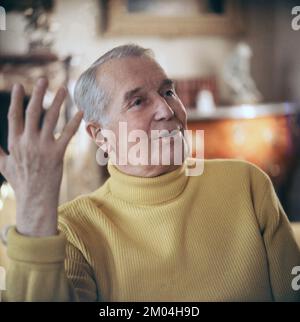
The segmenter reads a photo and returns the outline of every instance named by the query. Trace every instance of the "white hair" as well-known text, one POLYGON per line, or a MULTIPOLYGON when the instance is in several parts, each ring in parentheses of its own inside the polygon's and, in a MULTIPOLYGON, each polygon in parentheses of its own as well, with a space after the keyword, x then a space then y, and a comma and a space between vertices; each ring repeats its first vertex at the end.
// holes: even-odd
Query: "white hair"
POLYGON ((99 58, 85 71, 81 75, 75 85, 74 96, 75 103, 79 109, 83 111, 84 113, 83 117, 86 122, 100 122, 102 125, 107 123, 107 107, 110 101, 110 95, 105 90, 97 81, 97 71, 99 66, 110 60, 128 57, 141 57, 145 56, 153 59, 154 56, 152 51, 134 44, 125 44, 127 45, 118 46, 107 52, 99 58))

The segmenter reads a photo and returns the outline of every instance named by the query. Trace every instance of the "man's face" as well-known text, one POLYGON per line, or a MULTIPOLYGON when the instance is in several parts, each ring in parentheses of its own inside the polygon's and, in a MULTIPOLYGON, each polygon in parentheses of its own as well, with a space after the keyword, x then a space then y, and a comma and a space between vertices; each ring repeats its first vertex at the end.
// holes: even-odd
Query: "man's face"
MULTIPOLYGON (((104 64, 98 72, 98 80, 105 89, 110 94, 110 102, 108 108, 108 117, 109 123, 106 128, 114 132, 116 139, 116 151, 117 161, 119 158, 119 125, 120 122, 126 122, 127 128, 127 134, 134 130, 141 130, 146 133, 149 139, 149 153, 148 157, 149 163, 146 172, 140 174, 147 176, 157 175, 171 170, 174 166, 174 144, 170 144, 170 158, 171 162, 170 166, 151 166, 151 146, 150 142, 152 133, 152 140, 158 140, 160 147, 160 152, 166 138, 154 138, 158 132, 152 130, 166 130, 170 132, 174 130, 179 130, 177 137, 182 135, 187 126, 186 113, 184 106, 176 94, 173 82, 166 75, 162 68, 152 59, 145 57, 129 57, 131 58, 114 59, 104 64)), ((137 142, 128 143, 127 151, 137 142)), ((130 173, 129 167, 121 168, 130 173)))

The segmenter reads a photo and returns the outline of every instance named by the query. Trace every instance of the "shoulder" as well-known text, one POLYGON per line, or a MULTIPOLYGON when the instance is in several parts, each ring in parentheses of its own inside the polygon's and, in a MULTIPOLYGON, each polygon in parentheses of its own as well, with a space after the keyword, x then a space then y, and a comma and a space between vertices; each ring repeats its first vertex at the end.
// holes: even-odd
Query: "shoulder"
POLYGON ((206 167, 217 169, 237 170, 241 171, 250 170, 256 171, 263 172, 259 167, 252 163, 248 161, 236 159, 205 159, 204 163, 206 167))
POLYGON ((203 175, 203 179, 199 178, 197 184, 203 183, 205 187, 205 191, 213 191, 215 195, 230 200, 235 203, 236 208, 239 204, 242 207, 247 204, 249 209, 253 208, 255 214, 260 226, 263 227, 262 217, 266 215, 263 207, 272 207, 277 205, 277 201, 275 191, 270 177, 258 166, 248 161, 227 159, 214 159, 212 160, 205 160, 203 175))
POLYGON ((190 182, 194 182, 194 184, 199 184, 204 185, 207 187, 212 187, 221 191, 229 191, 233 192, 235 191, 246 192, 249 194, 258 196, 264 193, 267 185, 272 185, 270 178, 263 170, 256 165, 248 161, 232 159, 213 159, 209 160, 204 160, 204 165, 203 172, 199 177, 190 177, 190 182))
POLYGON ((261 168, 254 164, 250 162, 242 160, 232 159, 214 159, 210 160, 204 160, 204 170, 203 174, 217 176, 225 177, 229 179, 228 177, 234 178, 241 179, 243 178, 252 182, 256 181, 265 182, 270 181, 269 177, 261 168))

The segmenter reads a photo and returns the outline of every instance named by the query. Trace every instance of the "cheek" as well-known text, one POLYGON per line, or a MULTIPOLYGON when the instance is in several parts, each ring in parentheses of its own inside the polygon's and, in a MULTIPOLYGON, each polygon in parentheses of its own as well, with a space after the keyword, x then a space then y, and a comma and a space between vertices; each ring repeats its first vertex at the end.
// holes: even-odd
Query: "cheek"
POLYGON ((131 114, 130 117, 128 114, 127 120, 128 132, 131 130, 142 130, 147 133, 151 128, 151 123, 153 118, 153 114, 150 109, 144 109, 142 110, 141 110, 131 114))
POLYGON ((123 117, 119 119, 118 124, 120 123, 119 122, 125 123, 126 125, 123 124, 119 126, 120 125, 115 126, 113 131, 117 134, 115 135, 116 139, 116 148, 118 152, 119 150, 119 145, 124 143, 124 139, 127 143, 126 144, 128 149, 132 146, 136 144, 136 142, 129 142, 129 138, 135 138, 137 135, 139 138, 139 132, 134 131, 137 130, 141 130, 145 133, 147 134, 147 138, 151 130, 151 118, 147 115, 144 114, 146 113, 139 113, 139 115, 135 114, 134 116, 132 112, 132 115, 127 114, 127 117, 123 117))
POLYGON ((186 127, 187 127, 187 116, 186 109, 180 100, 178 98, 178 100, 175 107, 176 115, 179 121, 186 127))

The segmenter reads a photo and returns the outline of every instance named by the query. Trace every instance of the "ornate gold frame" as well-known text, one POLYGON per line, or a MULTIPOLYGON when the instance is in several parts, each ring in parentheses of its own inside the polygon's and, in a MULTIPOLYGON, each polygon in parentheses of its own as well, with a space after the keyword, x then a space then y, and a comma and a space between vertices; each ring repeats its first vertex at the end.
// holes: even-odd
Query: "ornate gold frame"
POLYGON ((207 35, 236 35, 244 32, 244 26, 241 7, 241 2, 237 0, 227 0, 226 14, 222 15, 213 14, 209 14, 185 16, 175 16, 170 17, 153 15, 145 13, 128 13, 126 6, 126 0, 109 0, 107 3, 107 10, 105 34, 107 36, 141 35, 148 36, 155 35, 162 36, 184 36, 207 35))

